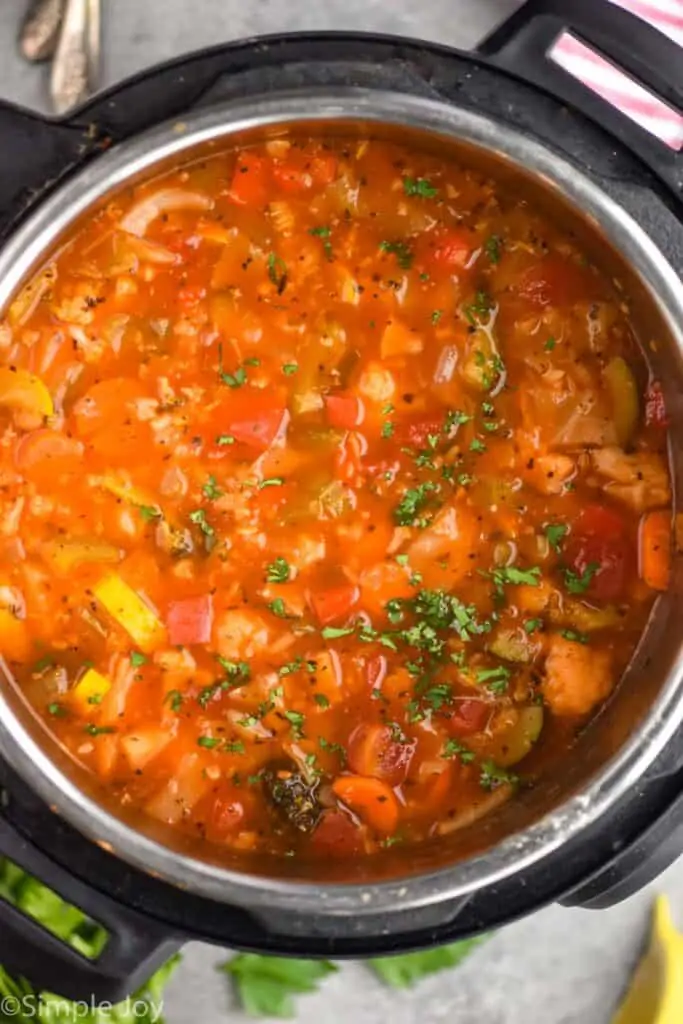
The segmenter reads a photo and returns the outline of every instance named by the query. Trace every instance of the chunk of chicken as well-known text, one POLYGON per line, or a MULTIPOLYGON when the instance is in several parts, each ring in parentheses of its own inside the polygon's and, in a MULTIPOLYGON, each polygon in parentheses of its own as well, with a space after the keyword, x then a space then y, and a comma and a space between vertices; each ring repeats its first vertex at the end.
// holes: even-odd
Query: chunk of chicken
POLYGON ((544 699, 554 713, 560 716, 584 716, 608 696, 614 685, 611 654, 607 651, 593 651, 589 646, 555 635, 550 639, 542 690, 544 699))
POLYGON ((269 628, 265 621, 257 612, 236 609, 226 611, 218 617, 214 626, 214 636, 217 649, 221 656, 230 660, 254 657, 257 652, 265 650, 268 646, 271 638, 269 628))
POLYGON ((606 478, 603 488, 607 494, 639 512, 668 505, 671 500, 671 493, 667 466, 663 457, 656 453, 639 452, 631 454, 625 454, 621 448, 615 446, 598 449, 592 453, 593 466, 600 476, 606 478))

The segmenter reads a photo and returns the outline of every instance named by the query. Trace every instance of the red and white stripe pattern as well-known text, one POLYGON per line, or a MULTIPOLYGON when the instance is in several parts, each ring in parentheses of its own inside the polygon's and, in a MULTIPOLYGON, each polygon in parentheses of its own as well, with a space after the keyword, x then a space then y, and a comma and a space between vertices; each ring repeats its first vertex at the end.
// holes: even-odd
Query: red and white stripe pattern
MULTIPOLYGON (((571 35, 566 32, 557 42, 551 52, 552 59, 609 102, 616 106, 642 127, 676 150, 683 148, 683 113, 677 112, 571 35)), ((612 2, 649 22, 683 47, 683 0, 612 0, 612 2)))

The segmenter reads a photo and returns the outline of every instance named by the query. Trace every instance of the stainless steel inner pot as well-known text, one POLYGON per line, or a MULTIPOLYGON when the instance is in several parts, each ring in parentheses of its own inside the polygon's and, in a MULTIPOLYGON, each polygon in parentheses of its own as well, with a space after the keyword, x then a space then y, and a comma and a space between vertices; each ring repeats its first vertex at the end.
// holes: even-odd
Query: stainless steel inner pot
MULTIPOLYGON (((191 892, 265 914, 271 911, 347 916, 411 910, 460 899, 543 860, 606 813, 633 786, 660 753, 683 720, 683 654, 680 624, 683 571, 677 558, 671 592, 659 599, 632 665, 608 705, 578 739, 573 753, 563 765, 496 813, 453 836, 413 849, 399 858, 392 850, 366 861, 340 866, 323 865, 303 878, 297 862, 237 857, 179 838, 149 818, 126 816, 52 738, 9 682, 0 687, 0 752, 50 806, 88 837, 126 861, 191 892)), ((647 360, 664 385, 674 437, 683 435, 683 288, 675 272, 650 237, 607 193, 563 158, 515 130, 469 110, 403 94, 360 89, 338 89, 332 92, 305 91, 243 103, 234 102, 194 114, 182 123, 167 123, 105 153, 57 189, 19 228, 0 253, 0 308, 5 308, 17 289, 61 244, 74 227, 120 189, 183 162, 267 136, 300 133, 390 138, 443 153, 485 170, 544 207, 582 240, 618 283, 630 304, 647 360)), ((675 494, 680 494, 683 477, 683 446, 672 445, 675 494)))

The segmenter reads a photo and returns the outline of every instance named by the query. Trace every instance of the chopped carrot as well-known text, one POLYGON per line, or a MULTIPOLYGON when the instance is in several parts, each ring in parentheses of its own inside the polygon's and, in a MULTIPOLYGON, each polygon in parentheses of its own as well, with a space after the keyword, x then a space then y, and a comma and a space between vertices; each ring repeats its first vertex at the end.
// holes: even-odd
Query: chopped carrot
POLYGON ((395 831, 399 817, 399 807, 397 799, 390 787, 378 779, 355 775, 339 776, 334 782, 332 787, 335 795, 367 824, 379 832, 389 835, 395 831))
POLYGON ((641 521, 639 543, 639 565, 640 575, 644 582, 654 590, 665 591, 669 585, 672 542, 671 510, 659 510, 646 514, 641 521))
POLYGON ((346 583, 339 586, 320 591, 315 591, 309 595, 309 601, 319 621, 323 626, 347 617, 353 607, 358 601, 360 594, 358 587, 351 584, 346 583))

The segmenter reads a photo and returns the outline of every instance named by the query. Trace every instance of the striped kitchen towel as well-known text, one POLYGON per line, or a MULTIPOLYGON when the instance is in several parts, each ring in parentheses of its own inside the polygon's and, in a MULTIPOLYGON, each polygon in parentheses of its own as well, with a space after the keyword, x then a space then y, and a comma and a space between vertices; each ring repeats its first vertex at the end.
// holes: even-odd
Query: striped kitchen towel
MULTIPOLYGON (((616 106, 641 126, 675 149, 683 149, 683 114, 675 111, 572 36, 564 34, 553 47, 552 56, 554 60, 605 99, 616 106)), ((612 2, 649 22, 683 47, 683 0, 612 0, 612 2)))

